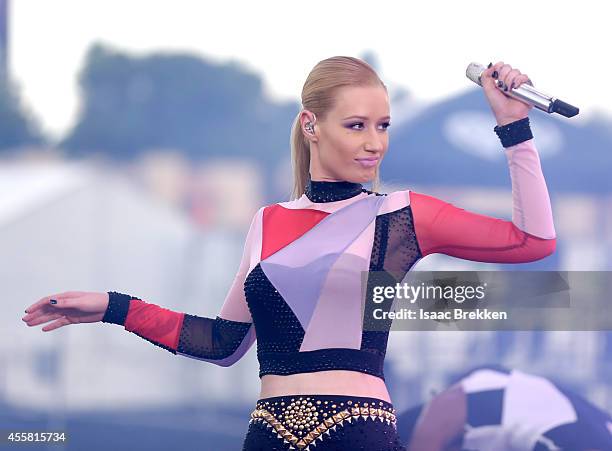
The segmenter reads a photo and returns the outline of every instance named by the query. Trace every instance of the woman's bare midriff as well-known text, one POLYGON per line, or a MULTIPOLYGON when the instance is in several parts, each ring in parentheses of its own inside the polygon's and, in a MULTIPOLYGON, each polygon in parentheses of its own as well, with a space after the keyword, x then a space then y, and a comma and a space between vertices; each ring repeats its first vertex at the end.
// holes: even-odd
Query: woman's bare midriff
POLYGON ((389 394, 385 383, 381 378, 371 375, 354 371, 342 370, 325 371, 287 375, 262 375, 260 398, 290 395, 305 395, 322 394, 359 396, 375 398, 391 402, 389 394))

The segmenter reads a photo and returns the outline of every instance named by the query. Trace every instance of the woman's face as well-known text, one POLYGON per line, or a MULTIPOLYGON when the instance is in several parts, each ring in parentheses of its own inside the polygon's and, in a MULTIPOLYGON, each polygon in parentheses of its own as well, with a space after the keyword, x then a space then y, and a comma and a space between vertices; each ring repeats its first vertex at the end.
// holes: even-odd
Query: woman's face
POLYGON ((380 85, 343 87, 336 92, 336 103, 323 120, 316 119, 314 127, 315 133, 311 138, 310 149, 311 153, 310 172, 313 180, 334 181, 347 181, 361 183, 371 181, 375 176, 376 169, 380 164, 388 148, 388 129, 390 119, 389 100, 386 90, 380 85))

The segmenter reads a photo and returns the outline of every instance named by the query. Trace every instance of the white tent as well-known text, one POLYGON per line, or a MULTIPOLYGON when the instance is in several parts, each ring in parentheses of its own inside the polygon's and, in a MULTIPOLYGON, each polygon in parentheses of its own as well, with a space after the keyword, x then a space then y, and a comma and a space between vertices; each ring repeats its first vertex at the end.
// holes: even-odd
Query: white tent
POLYGON ((185 214, 156 199, 113 168, 80 163, 3 163, 0 167, 0 279, 3 297, 0 319, 0 400, 19 406, 79 408, 108 407, 122 405, 155 405, 200 399, 204 402, 230 399, 234 402, 255 400, 258 384, 256 355, 253 350, 234 366, 225 368, 174 355, 114 325, 102 324, 71 325, 46 334, 40 330, 42 326, 28 327, 21 320, 26 307, 46 295, 68 291, 117 291, 135 295, 144 300, 170 309, 215 318, 237 268, 246 231, 209 230, 205 233, 190 223, 185 214))

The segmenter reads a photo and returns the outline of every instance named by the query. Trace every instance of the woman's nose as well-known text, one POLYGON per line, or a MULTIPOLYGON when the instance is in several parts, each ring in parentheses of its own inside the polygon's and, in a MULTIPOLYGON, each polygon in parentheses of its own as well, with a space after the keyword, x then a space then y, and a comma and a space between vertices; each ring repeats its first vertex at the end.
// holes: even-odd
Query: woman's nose
POLYGON ((379 152, 383 150, 384 146, 384 142, 383 137, 377 130, 373 130, 367 135, 367 139, 365 145, 365 150, 375 151, 379 152))

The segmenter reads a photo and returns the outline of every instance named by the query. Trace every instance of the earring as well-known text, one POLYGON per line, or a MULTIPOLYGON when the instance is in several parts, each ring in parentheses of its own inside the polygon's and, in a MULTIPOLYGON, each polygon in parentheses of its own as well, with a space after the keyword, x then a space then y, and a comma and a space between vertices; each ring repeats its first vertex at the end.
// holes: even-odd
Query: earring
POLYGON ((311 134, 314 134, 314 129, 311 123, 309 122, 308 121, 305 125, 305 129, 311 134))

